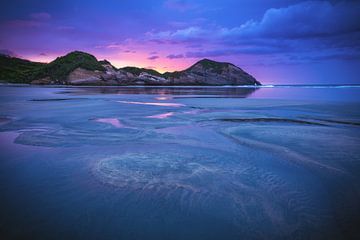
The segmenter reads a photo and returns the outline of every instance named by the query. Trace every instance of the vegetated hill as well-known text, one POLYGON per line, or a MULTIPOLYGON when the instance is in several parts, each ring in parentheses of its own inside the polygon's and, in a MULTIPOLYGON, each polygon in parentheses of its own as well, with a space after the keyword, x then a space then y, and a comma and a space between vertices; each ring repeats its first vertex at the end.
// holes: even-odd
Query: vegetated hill
POLYGON ((231 63, 223 62, 219 62, 207 59, 202 59, 190 67, 182 71, 167 72, 162 75, 167 79, 171 80, 174 85, 240 85, 262 85, 255 78, 240 68, 231 63))
POLYGON ((55 60, 47 64, 40 68, 35 71, 31 77, 31 79, 39 79, 49 77, 53 82, 59 83, 65 81, 69 74, 76 69, 79 68, 85 69, 91 71, 100 71, 104 72, 106 70, 99 61, 92 55, 84 52, 78 51, 74 51, 64 56, 56 58, 55 60))
POLYGON ((55 60, 47 64, 45 63, 39 63, 13 57, 2 55, 0 55, 0 80, 16 83, 29 83, 32 81, 37 79, 48 78, 55 83, 60 83, 64 82, 69 74, 73 71, 78 68, 82 68, 91 71, 100 71, 102 72, 106 70, 101 63, 92 55, 87 53, 78 51, 74 51, 64 56, 56 58, 55 60))
POLYGON ((187 69, 186 71, 190 71, 194 69, 195 67, 200 66, 205 69, 211 69, 214 73, 221 74, 222 74, 225 69, 230 66, 232 66, 236 67, 235 65, 230 63, 224 62, 219 62, 207 59, 202 59, 187 69))
POLYGON ((127 66, 129 67, 124 67, 119 69, 133 74, 136 76, 138 76, 143 72, 150 74, 155 76, 162 77, 162 74, 156 71, 156 70, 144 68, 135 67, 127 66))
POLYGON ((31 81, 28 76, 35 71, 40 68, 47 65, 43 63, 33 62, 26 60, 6 55, 1 55, 0 53, 0 80, 3 81, 14 83, 28 83, 31 81))
POLYGON ((117 70, 117 68, 111 64, 112 63, 107 60, 106 59, 98 61, 103 67, 106 66, 110 67, 112 71, 113 70, 117 70))

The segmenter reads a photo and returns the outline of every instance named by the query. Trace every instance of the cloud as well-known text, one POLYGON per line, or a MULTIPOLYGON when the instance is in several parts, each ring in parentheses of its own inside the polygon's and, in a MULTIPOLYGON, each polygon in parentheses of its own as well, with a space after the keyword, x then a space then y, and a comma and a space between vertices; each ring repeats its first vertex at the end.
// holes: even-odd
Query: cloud
POLYGON ((148 40, 154 40, 160 42, 180 42, 203 39, 204 35, 208 35, 208 30, 203 29, 199 27, 189 27, 187 28, 181 29, 173 31, 165 31, 154 33, 155 32, 150 32, 146 33, 146 36, 148 40))
POLYGON ((186 45, 186 48, 201 48, 202 46, 202 44, 196 43, 194 44, 192 44, 186 45))
POLYGON ((274 46, 242 46, 238 47, 232 47, 234 48, 229 47, 212 50, 208 51, 192 51, 186 52, 185 57, 188 58, 204 58, 213 57, 226 56, 242 54, 253 54, 260 55, 258 54, 264 55, 271 54, 282 53, 286 52, 286 49, 284 49, 279 46, 280 47, 274 46))
POLYGON ((124 45, 118 44, 111 44, 104 46, 109 49, 118 49, 122 47, 124 45))
POLYGON ((158 59, 160 57, 158 56, 151 56, 146 59, 153 60, 158 59))
POLYGON ((276 46, 268 46, 255 45, 251 46, 246 46, 228 47, 207 51, 192 51, 186 52, 185 57, 188 58, 197 58, 212 57, 225 56, 242 54, 246 54, 265 55, 270 54, 283 53, 287 51, 286 47, 276 46))
MULTIPOLYGON (((107 43, 109 44, 100 45, 96 45, 95 48, 100 49, 111 49, 122 50, 120 49, 124 46, 122 44, 116 43, 107 43)), ((130 53, 130 50, 129 51, 130 53)))
POLYGON ((258 47, 254 48, 231 48, 221 49, 206 51, 202 51, 186 52, 184 56, 186 58, 213 58, 227 56, 235 56, 239 55, 248 54, 263 55, 262 62, 266 62, 272 59, 277 59, 277 63, 286 64, 284 63, 293 64, 298 64, 315 62, 319 62, 329 60, 338 60, 345 61, 360 60, 360 55, 358 51, 354 51, 347 49, 333 49, 326 51, 319 51, 315 50, 304 52, 297 52, 291 55, 289 52, 278 50, 276 53, 276 50, 258 47))
POLYGON ((32 13, 29 15, 27 19, 15 19, 7 21, 1 22, 1 25, 8 28, 33 28, 45 26, 49 25, 48 20, 52 19, 51 18, 51 16, 49 13, 43 12, 40 12, 36 13, 32 13))
POLYGON ((40 21, 30 20, 13 20, 5 22, 2 25, 7 28, 13 29, 16 28, 34 28, 39 27, 46 26, 46 24, 40 21))
POLYGON ((57 30, 62 31, 71 31, 75 30, 75 27, 71 26, 59 26, 58 25, 57 30))
POLYGON ((169 55, 165 58, 174 59, 184 58, 184 55, 182 54, 171 54, 169 55))
POLYGON ((51 19, 51 15, 49 13, 43 12, 40 12, 36 13, 32 13, 30 14, 30 18, 37 21, 45 21, 51 19))
POLYGON ((294 62, 298 63, 305 62, 319 62, 325 60, 341 60, 345 61, 360 60, 360 56, 351 52, 335 52, 331 53, 315 53, 311 55, 305 55, 291 56, 289 59, 294 62))
POLYGON ((314 60, 343 59, 358 59, 360 55, 360 49, 359 45, 360 39, 360 1, 337 1, 332 3, 325 1, 306 1, 300 3, 281 8, 273 8, 266 10, 263 16, 258 20, 249 20, 238 26, 230 28, 213 24, 199 24, 169 31, 154 32, 149 32, 145 35, 147 39, 162 44, 185 44, 185 47, 190 46, 199 46, 197 51, 191 51, 180 54, 171 54, 166 57, 172 59, 183 57, 190 58, 216 57, 247 54, 267 56, 274 54, 290 59, 300 55, 308 61, 314 60), (314 56, 318 52, 322 52, 322 55, 314 56), (208 50, 202 50, 200 47, 208 50), (308 57, 304 56, 308 53, 308 57))
POLYGON ((282 38, 288 38, 292 39, 301 38, 309 38, 329 36, 356 32, 360 31, 360 2, 352 1, 340 2, 335 4, 325 1, 307 1, 284 8, 276 8, 268 9, 260 21, 250 20, 238 27, 232 28, 222 28, 221 33, 222 37, 259 37, 282 38))
POLYGON ((170 41, 181 41, 204 40, 229 41, 233 39, 256 38, 293 39, 311 38, 326 37, 352 33, 360 32, 360 1, 353 1, 339 2, 334 4, 324 1, 307 1, 284 8, 274 8, 268 9, 260 21, 250 20, 237 27, 231 28, 216 26, 201 27, 197 26, 192 26, 172 31, 153 32, 147 33, 148 38, 153 40, 170 41))
POLYGON ((197 8, 197 5, 194 4, 189 1, 185 0, 169 0, 165 1, 164 5, 166 8, 173 9, 179 11, 185 11, 197 8))
POLYGON ((12 51, 8 49, 0 49, 0 55, 3 55, 13 57, 20 57, 19 55, 12 51))

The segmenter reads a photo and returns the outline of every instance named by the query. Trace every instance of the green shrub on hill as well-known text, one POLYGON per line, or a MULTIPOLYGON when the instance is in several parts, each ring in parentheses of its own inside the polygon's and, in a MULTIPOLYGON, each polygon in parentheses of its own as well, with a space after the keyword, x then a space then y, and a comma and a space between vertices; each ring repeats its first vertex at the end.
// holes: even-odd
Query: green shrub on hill
POLYGON ((93 56, 87 53, 82 52, 78 51, 74 51, 64 56, 58 58, 48 64, 43 66, 42 68, 36 69, 31 77, 33 79, 37 79, 41 78, 48 77, 55 81, 60 81, 65 80, 70 73, 77 68, 81 68, 93 71, 97 70, 100 71, 105 71, 105 69, 97 59, 93 56))
POLYGON ((143 68, 133 67, 124 67, 120 69, 123 70, 127 72, 131 73, 137 76, 139 76, 141 72, 145 72, 152 75, 160 77, 162 77, 162 74, 156 71, 157 70, 143 68))
POLYGON ((43 78, 48 77, 55 82, 64 81, 70 73, 77 68, 82 68, 93 71, 97 70, 100 71, 105 71, 105 69, 97 59, 93 56, 87 53, 82 52, 78 51, 74 51, 64 56, 58 58, 51 62, 47 64, 43 63, 39 63, 12 57, 3 55, 0 55, 0 79, 8 82, 19 83, 29 83, 33 80, 39 79, 43 78))
POLYGON ((30 83, 29 76, 33 72, 45 65, 44 63, 33 62, 26 60, 8 56, 4 55, 0 55, 0 80, 8 82, 17 83, 30 83))

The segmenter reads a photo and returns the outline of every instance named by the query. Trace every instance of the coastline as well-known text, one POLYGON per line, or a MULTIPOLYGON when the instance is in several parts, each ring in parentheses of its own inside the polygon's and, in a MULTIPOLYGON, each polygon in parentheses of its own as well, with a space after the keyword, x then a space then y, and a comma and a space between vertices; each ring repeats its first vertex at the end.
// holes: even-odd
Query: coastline
POLYGON ((340 88, 360 88, 360 84, 274 84, 252 85, 67 85, 69 84, 64 85, 60 84, 61 85, 53 84, 38 84, 12 83, 8 83, 0 82, 0 86, 19 87, 33 87, 56 88, 100 88, 98 87, 105 88, 274 88, 272 87, 281 88, 340 88))

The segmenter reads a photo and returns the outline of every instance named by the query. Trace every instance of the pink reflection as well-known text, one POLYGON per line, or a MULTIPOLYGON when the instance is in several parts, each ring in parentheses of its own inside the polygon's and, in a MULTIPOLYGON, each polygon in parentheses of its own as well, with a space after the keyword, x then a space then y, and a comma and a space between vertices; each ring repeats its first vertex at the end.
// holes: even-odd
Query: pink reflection
POLYGON ((99 118, 94 120, 97 122, 111 124, 113 126, 117 128, 121 128, 125 126, 116 118, 99 118))
POLYGON ((10 122, 12 120, 10 118, 4 117, 0 117, 0 125, 6 124, 10 122))
POLYGON ((171 98, 169 97, 161 96, 163 97, 157 97, 154 99, 159 100, 167 100, 171 98))
POLYGON ((187 114, 195 115, 201 112, 200 111, 200 110, 192 110, 188 111, 185 111, 182 113, 187 114))
POLYGON ((160 114, 156 115, 148 116, 146 118, 163 119, 167 118, 173 115, 175 114, 173 112, 169 112, 167 113, 160 114))
POLYGON ((131 104, 145 105, 162 106, 179 107, 185 106, 184 104, 176 103, 166 103, 150 102, 143 102, 127 101, 119 101, 117 102, 131 104))

